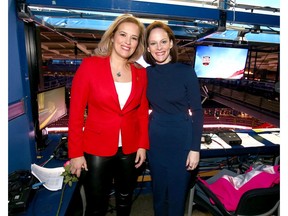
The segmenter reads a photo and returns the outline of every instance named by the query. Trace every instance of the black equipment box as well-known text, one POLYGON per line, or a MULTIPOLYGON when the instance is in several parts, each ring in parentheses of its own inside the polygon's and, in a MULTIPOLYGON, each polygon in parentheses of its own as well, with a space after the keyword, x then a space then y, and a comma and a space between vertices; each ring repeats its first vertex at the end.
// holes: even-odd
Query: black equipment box
POLYGON ((228 144, 231 145, 240 145, 242 144, 242 140, 241 139, 237 134, 236 132, 229 131, 225 131, 223 132, 219 132, 216 134, 228 144))
POLYGON ((9 216, 24 211, 28 207, 29 203, 33 196, 35 190, 32 189, 32 185, 38 181, 29 170, 19 170, 9 174, 8 185, 8 208, 9 216))

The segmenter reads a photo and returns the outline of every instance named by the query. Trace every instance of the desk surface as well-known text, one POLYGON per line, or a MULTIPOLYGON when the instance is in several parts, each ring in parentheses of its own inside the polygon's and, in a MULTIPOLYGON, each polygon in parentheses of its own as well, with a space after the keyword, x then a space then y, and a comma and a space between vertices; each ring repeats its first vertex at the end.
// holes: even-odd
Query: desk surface
POLYGON ((267 130, 263 130, 257 129, 259 130, 241 130, 235 131, 237 135, 241 138, 242 142, 240 145, 232 145, 232 146, 228 144, 218 136, 215 134, 210 134, 212 140, 212 144, 201 144, 201 158, 217 157, 221 157, 237 155, 258 154, 280 154, 280 130, 273 130, 275 129, 267 130))
MULTIPOLYGON (((42 186, 38 190, 37 188, 32 200, 29 204, 27 211, 16 215, 23 216, 34 215, 49 216, 56 215, 58 208, 59 203, 61 196, 62 190, 54 191, 50 191, 42 186)), ((47 161, 53 153, 58 143, 62 136, 62 134, 54 134, 48 137, 48 145, 44 150, 39 152, 38 157, 40 158, 36 162, 37 165, 41 165, 47 161)), ((66 186, 62 204, 60 212, 60 216, 65 214, 73 195, 75 189, 77 184, 75 182, 72 187, 66 186)), ((66 161, 53 158, 43 167, 52 168, 59 167, 63 166, 66 161)))
MULTIPOLYGON (((280 130, 242 130, 240 131, 235 131, 242 140, 242 145, 231 146, 226 143, 220 138, 213 134, 212 137, 213 142, 209 145, 201 145, 201 158, 227 157, 227 156, 255 154, 270 154, 280 155, 280 130)), ((36 215, 47 216, 56 215, 61 195, 62 190, 54 191, 50 191, 41 186, 36 192, 26 212, 18 214, 20 216, 36 215)), ((67 134, 51 134, 48 138, 49 142, 47 147, 43 151, 39 152, 38 158, 36 164, 41 165, 47 161, 53 153, 61 137, 67 134)), ((59 215, 65 215, 66 212, 71 201, 77 184, 73 183, 72 187, 66 187, 61 210, 59 215)), ((52 168, 63 166, 66 161, 53 158, 43 167, 52 168)))

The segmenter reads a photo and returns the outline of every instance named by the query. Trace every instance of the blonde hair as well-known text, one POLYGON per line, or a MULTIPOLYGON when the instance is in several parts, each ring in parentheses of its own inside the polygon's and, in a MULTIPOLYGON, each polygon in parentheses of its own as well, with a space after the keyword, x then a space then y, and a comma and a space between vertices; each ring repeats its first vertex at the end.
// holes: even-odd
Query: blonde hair
POLYGON ((112 49, 112 39, 120 24, 127 22, 133 23, 137 25, 139 29, 138 45, 134 53, 129 57, 128 62, 132 63, 136 61, 140 58, 144 51, 144 36, 145 28, 144 26, 137 18, 130 14, 124 14, 122 15, 117 17, 114 21, 105 32, 102 37, 100 43, 99 41, 98 46, 94 51, 95 55, 105 57, 111 55, 112 49))

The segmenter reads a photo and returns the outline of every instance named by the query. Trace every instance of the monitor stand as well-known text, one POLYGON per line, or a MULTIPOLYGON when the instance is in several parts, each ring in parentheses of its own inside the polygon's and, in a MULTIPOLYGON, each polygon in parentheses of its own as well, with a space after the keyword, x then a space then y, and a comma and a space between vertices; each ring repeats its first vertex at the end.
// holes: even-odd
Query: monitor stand
POLYGON ((36 135, 37 151, 41 151, 45 149, 48 145, 48 134, 46 130, 47 129, 41 129, 43 130, 39 130, 36 134, 36 135))

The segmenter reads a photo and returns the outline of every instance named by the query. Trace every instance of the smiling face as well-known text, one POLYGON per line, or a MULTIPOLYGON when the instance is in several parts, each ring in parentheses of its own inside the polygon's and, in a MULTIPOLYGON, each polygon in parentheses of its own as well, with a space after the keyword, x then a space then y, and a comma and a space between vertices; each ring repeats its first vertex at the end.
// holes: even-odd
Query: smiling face
POLYGON ((170 52, 170 50, 173 46, 173 41, 169 39, 168 33, 164 30, 161 28, 154 28, 150 33, 148 40, 148 44, 147 51, 152 55, 155 60, 157 64, 165 64, 171 61, 170 52))
POLYGON ((121 57, 122 58, 127 59, 133 54, 137 47, 139 40, 139 36, 140 32, 139 28, 136 24, 129 22, 125 22, 121 24, 120 24, 112 39, 113 44, 112 55, 117 55, 121 57))

